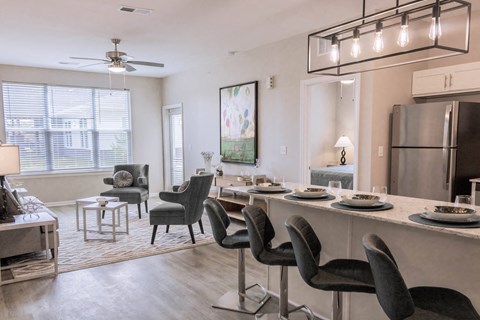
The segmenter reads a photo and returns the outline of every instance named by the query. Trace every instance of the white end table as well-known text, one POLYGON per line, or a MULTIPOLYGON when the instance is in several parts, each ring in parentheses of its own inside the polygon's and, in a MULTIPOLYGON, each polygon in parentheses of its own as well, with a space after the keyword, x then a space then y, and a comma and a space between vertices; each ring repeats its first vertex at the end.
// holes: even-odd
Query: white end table
POLYGON ((17 264, 10 266, 1 267, 1 270, 5 270, 24 265, 29 265, 53 260, 54 265, 53 268, 53 272, 38 274, 33 274, 29 276, 25 276, 18 279, 11 279, 2 281, 0 270, 0 285, 32 279, 51 275, 56 276, 58 273, 58 241, 56 227, 56 220, 48 212, 36 212, 40 217, 28 218, 24 220, 24 215, 15 215, 15 222, 0 224, 0 232, 10 230, 16 230, 25 228, 38 227, 44 226, 46 231, 45 236, 45 253, 46 259, 42 260, 26 262, 22 264, 17 264), (51 257, 49 246, 49 242, 48 229, 50 225, 53 231, 54 247, 53 257, 51 257))
MULTIPOLYGON (((118 202, 120 198, 116 197, 92 196, 94 197, 89 197, 76 200, 76 221, 77 231, 80 231, 79 210, 79 206, 82 205, 86 205, 90 204, 95 203, 98 201, 96 199, 102 197, 100 198, 104 198, 109 202, 118 202)), ((98 218, 96 220, 100 221, 98 218)))
POLYGON ((116 233, 129 233, 128 212, 128 202, 108 202, 106 205, 102 206, 97 203, 90 204, 83 207, 83 221, 84 241, 91 240, 106 240, 104 239, 87 239, 86 216, 87 211, 94 211, 97 216, 97 220, 102 211, 110 211, 112 214, 112 224, 103 224, 100 220, 98 233, 110 233, 110 231, 102 231, 102 226, 108 225, 112 227, 112 237, 111 241, 116 242, 116 233), (117 231, 116 228, 115 214, 117 213, 120 220, 120 212, 123 207, 125 209, 126 231, 117 231))

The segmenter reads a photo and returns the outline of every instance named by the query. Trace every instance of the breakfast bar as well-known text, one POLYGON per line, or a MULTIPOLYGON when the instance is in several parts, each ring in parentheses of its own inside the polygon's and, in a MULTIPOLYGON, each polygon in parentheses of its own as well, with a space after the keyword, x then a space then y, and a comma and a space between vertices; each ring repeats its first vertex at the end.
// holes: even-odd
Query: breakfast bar
MULTIPOLYGON (((432 208, 437 205, 452 205, 444 202, 389 195, 387 200, 394 208, 381 211, 357 211, 333 208, 331 204, 341 201, 338 197, 334 200, 310 199, 296 199, 288 197, 288 193, 253 193, 250 187, 228 187, 223 190, 250 197, 250 202, 254 200, 264 200, 267 205, 267 212, 276 231, 275 243, 290 241, 284 222, 292 215, 301 215, 311 224, 322 244, 320 265, 337 258, 348 258, 366 260, 361 238, 368 233, 375 233, 385 240, 393 254, 408 287, 421 286, 441 286, 458 290, 469 297, 477 310, 480 310, 480 275, 478 271, 480 264, 480 228, 475 227, 457 228, 453 225, 447 225, 442 227, 423 224, 408 219, 413 215, 425 212, 425 207, 432 208)), ((320 291, 309 287, 301 278, 297 270, 291 267, 289 278, 289 300, 295 304, 307 304, 319 316, 328 320, 331 316, 331 292, 320 291)), ((375 295, 359 293, 348 294, 344 293, 343 319, 387 319, 380 306, 375 295)), ((268 290, 278 294, 279 267, 268 267, 268 290)), ((287 183, 286 188, 293 190, 303 185, 287 183)))

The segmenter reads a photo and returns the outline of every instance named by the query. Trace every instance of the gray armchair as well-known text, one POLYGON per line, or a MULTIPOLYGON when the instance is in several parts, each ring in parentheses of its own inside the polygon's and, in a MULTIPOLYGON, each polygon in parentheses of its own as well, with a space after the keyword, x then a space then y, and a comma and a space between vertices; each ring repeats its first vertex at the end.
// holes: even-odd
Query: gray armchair
POLYGON ((168 233, 170 225, 188 225, 192 243, 195 243, 192 225, 198 222, 202 233, 203 233, 203 226, 201 222, 201 218, 204 210, 203 201, 207 199, 213 179, 213 174, 204 174, 191 177, 188 187, 183 192, 160 192, 159 196, 161 200, 165 201, 150 211, 150 225, 153 225, 151 244, 154 244, 156 234, 158 225, 166 225, 166 232, 168 233))
MULTIPOLYGON (((126 164, 122 165, 114 165, 113 175, 117 172, 122 170, 127 171, 133 175, 133 182, 132 186, 112 189, 101 193, 102 196, 118 197, 120 201, 129 203, 130 204, 137 204, 139 218, 141 218, 141 203, 145 201, 145 209, 148 213, 148 205, 147 201, 149 197, 149 183, 148 181, 149 165, 145 164, 126 164)), ((103 178, 104 183, 108 185, 114 185, 113 177, 103 178)))

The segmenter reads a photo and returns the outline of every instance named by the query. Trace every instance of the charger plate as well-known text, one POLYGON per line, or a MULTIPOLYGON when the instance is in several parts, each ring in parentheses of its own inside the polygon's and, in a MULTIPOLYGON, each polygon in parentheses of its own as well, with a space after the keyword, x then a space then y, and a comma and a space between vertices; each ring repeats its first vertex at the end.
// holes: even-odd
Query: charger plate
POLYGON ((297 201, 329 201, 334 200, 337 198, 334 196, 329 194, 325 196, 317 197, 319 198, 314 198, 310 197, 306 198, 295 196, 292 194, 290 195, 286 195, 285 194, 284 199, 288 200, 297 201))
POLYGON ((388 202, 380 206, 372 207, 353 207, 349 205, 344 205, 340 202, 336 202, 331 204, 331 207, 344 210, 357 211, 363 212, 382 211, 391 209, 394 207, 393 204, 389 203, 388 202))
POLYGON ((480 228, 480 221, 472 222, 465 223, 465 222, 461 223, 457 222, 444 222, 429 220, 425 218, 422 217, 423 213, 416 213, 418 214, 413 214, 408 217, 409 220, 420 224, 439 227, 448 228, 480 228))
POLYGON ((252 189, 250 189, 246 191, 252 194, 272 194, 285 193, 289 193, 293 191, 290 189, 284 189, 272 191, 263 191, 252 189))

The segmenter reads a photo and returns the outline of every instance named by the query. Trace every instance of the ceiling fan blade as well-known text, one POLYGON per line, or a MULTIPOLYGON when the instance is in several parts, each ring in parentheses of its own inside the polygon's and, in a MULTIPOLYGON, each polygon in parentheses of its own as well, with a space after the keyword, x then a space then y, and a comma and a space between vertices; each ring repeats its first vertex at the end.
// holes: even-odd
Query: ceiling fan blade
POLYGON ((70 59, 84 60, 97 61, 110 62, 110 60, 100 59, 95 58, 91 58, 75 57, 70 57, 70 59))
POLYGON ((123 62, 129 62, 129 61, 134 59, 134 57, 124 54, 125 55, 121 55, 120 58, 122 61, 123 62))
POLYGON ((97 65, 106 64, 111 62, 104 61, 106 62, 100 62, 86 65, 80 66, 79 67, 79 68, 83 68, 97 65))
POLYGON ((142 61, 128 61, 128 63, 133 64, 146 66, 157 67, 164 67, 164 64, 162 63, 158 63, 142 61))
POLYGON ((124 63, 125 68, 127 72, 131 72, 136 70, 134 67, 126 63, 124 63))

